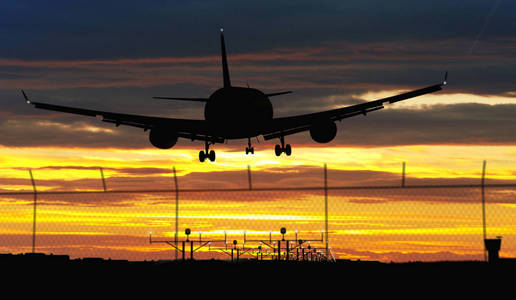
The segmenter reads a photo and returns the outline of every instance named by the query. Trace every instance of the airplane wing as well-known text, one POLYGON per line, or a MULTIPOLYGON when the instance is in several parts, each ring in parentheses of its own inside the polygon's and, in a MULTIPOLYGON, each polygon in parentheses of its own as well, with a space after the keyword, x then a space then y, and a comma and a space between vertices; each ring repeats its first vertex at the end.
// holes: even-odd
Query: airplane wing
POLYGON ((351 106, 336 109, 320 112, 289 117, 277 118, 273 119, 271 123, 262 134, 265 140, 268 140, 309 130, 312 125, 322 120, 328 120, 335 121, 340 120, 358 115, 365 115, 368 113, 384 108, 384 103, 393 103, 404 100, 441 90, 444 85, 446 85, 447 75, 446 71, 444 81, 438 84, 381 99, 358 104, 351 106))
POLYGON ((208 124, 203 120, 195 120, 157 117, 125 114, 78 108, 31 101, 22 89, 23 95, 28 104, 32 104, 36 108, 55 111, 100 118, 104 122, 116 124, 116 126, 123 125, 141 128, 147 130, 157 127, 165 127, 177 130, 178 136, 186 139, 197 140, 207 140, 219 143, 225 142, 223 138, 211 136, 208 124))

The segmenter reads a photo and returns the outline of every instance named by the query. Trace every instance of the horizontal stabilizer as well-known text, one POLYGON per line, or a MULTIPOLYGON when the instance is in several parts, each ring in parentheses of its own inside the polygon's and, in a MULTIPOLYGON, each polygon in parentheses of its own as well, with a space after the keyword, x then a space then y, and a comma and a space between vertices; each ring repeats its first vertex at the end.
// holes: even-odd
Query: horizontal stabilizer
POLYGON ((174 100, 180 100, 191 101, 206 102, 210 99, 206 98, 189 98, 171 97, 153 97, 153 99, 157 99, 174 100))
POLYGON ((269 97, 281 95, 288 94, 292 93, 292 91, 286 91, 284 92, 280 92, 267 94, 265 95, 269 97))

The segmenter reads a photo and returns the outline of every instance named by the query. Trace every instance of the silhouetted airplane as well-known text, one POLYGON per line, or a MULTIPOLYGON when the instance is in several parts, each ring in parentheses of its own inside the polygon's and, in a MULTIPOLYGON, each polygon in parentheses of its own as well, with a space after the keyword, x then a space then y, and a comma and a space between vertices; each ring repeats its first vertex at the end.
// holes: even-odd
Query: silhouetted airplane
POLYGON ((204 112, 205 120, 196 120, 145 116, 125 114, 69 107, 31 101, 22 90, 25 100, 37 108, 95 117, 101 115, 102 121, 118 125, 126 125, 150 130, 149 139, 151 144, 157 148, 168 149, 174 146, 180 138, 205 141, 205 150, 199 151, 199 159, 202 163, 207 158, 211 161, 215 161, 215 150, 209 150, 210 145, 217 143, 222 143, 229 139, 248 139, 246 154, 254 154, 254 148, 251 143, 251 138, 262 135, 265 140, 279 138, 280 144, 275 145, 275 153, 278 157, 284 152, 288 157, 292 152, 291 144, 285 144, 285 136, 309 130, 312 139, 319 143, 327 143, 335 138, 337 131, 335 121, 354 116, 363 115, 384 108, 383 104, 387 102, 392 103, 441 90, 446 83, 447 77, 447 71, 443 82, 438 84, 377 100, 346 107, 313 113, 289 117, 273 118, 273 109, 269 97, 287 94, 292 91, 276 92, 267 94, 253 88, 231 86, 223 30, 220 32, 223 79, 223 87, 217 90, 208 98, 152 97, 158 99, 197 101, 206 102, 204 112))

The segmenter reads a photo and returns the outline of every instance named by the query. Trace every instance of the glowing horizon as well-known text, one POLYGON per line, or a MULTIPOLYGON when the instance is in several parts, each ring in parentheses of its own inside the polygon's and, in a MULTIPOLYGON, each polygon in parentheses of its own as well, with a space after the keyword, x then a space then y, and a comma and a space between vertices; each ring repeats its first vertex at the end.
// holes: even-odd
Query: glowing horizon
MULTIPOLYGON (((437 146, 421 145, 401 147, 358 148, 340 147, 296 147, 295 158, 276 158, 270 149, 259 150, 252 158, 230 148, 218 148, 220 154, 216 163, 201 164, 196 159, 197 149, 176 149, 163 152, 156 149, 100 149, 48 147, 0 148, 3 164, 2 190, 32 190, 25 165, 32 166, 38 190, 101 190, 99 167, 104 167, 108 189, 116 189, 127 180, 131 188, 151 188, 156 185, 173 189, 171 167, 177 168, 180 187, 209 187, 229 179, 229 187, 247 188, 246 165, 251 165, 254 186, 322 185, 322 164, 338 155, 344 158, 328 164, 330 185, 347 185, 339 181, 353 178, 353 172, 361 172, 372 186, 384 179, 399 183, 402 162, 407 162, 407 185, 412 180, 479 180, 482 161, 486 152, 495 155, 488 162, 488 180, 514 180, 512 154, 516 152, 516 146, 437 146), (427 161, 428 153, 439 153, 431 161, 427 161)), ((426 191, 386 193, 372 191, 330 192, 330 245, 337 258, 390 261, 464 259, 482 259, 478 191, 465 190, 461 192, 443 190, 430 193, 426 191)), ((173 250, 163 245, 145 244, 149 230, 157 238, 173 237, 174 212, 173 195, 97 195, 39 196, 38 227, 38 250, 44 252, 68 254, 73 257, 92 256, 132 259, 171 258, 173 250)), ((321 192, 267 192, 202 194, 181 194, 180 199, 180 231, 187 227, 203 232, 203 236, 220 239, 221 232, 229 232, 232 238, 242 239, 238 232, 248 231, 250 235, 265 239, 268 231, 273 230, 277 236, 279 227, 286 226, 291 234, 295 230, 314 239, 323 227, 323 204, 321 192)), ((0 247, 5 251, 18 252, 29 251, 32 197, 1 197, 0 207, 5 217, 1 222, 0 235, 15 243, 0 247)), ((509 202, 513 191, 496 190, 487 194, 495 203, 489 205, 488 210, 492 216, 489 232, 505 237, 501 256, 516 256, 516 245, 512 242, 516 229, 510 224, 516 205, 509 202)), ((365 184, 361 180, 348 182, 353 185, 365 184)), ((205 248, 198 257, 210 255, 205 248)))

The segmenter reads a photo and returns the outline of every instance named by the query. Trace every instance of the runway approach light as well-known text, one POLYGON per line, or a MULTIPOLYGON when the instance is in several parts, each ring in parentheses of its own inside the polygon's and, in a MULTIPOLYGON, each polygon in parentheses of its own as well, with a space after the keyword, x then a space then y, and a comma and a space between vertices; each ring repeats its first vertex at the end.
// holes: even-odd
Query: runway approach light
POLYGON ((185 241, 189 242, 189 236, 191 232, 192 231, 188 228, 186 228, 185 231, 186 237, 187 235, 187 240, 185 241))
POLYGON ((283 227, 280 229, 280 233, 282 234, 282 239, 284 242, 285 238, 284 240, 284 236, 286 233, 286 229, 287 228, 283 227))

